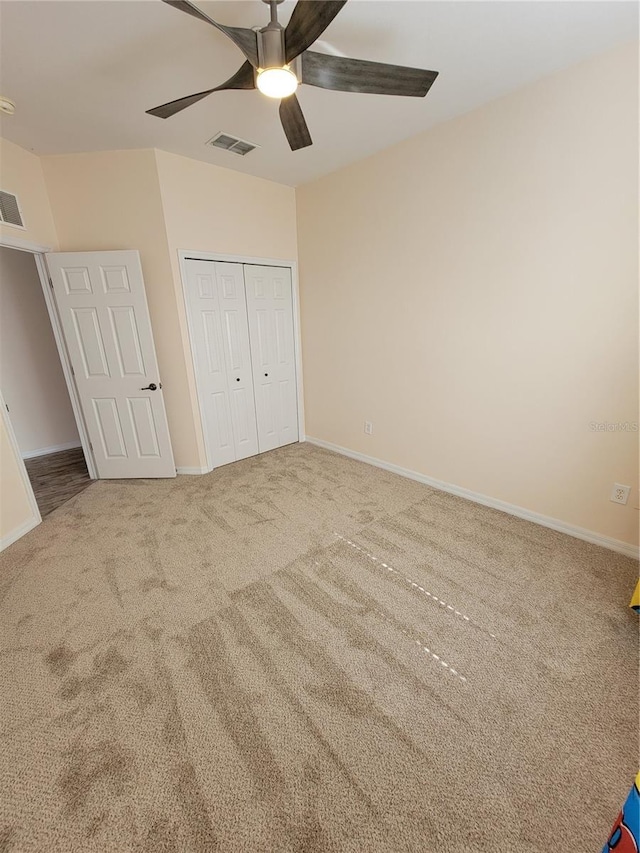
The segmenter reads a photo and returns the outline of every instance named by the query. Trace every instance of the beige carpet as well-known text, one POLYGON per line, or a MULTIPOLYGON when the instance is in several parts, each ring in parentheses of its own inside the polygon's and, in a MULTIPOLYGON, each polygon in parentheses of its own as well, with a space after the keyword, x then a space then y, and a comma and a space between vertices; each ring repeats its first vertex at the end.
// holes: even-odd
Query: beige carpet
POLYGON ((637 769, 637 619, 626 607, 637 567, 626 558, 308 445, 294 445, 208 474, 169 481, 97 482, 59 509, 0 557, 0 724, 0 851, 195 851, 423 853, 599 852, 637 769))

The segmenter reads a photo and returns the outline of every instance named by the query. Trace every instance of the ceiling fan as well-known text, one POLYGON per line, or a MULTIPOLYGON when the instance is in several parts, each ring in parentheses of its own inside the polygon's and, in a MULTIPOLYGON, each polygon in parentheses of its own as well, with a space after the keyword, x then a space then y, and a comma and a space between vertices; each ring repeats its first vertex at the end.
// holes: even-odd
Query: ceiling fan
POLYGON ((188 0, 162 0, 168 4, 213 26, 230 38, 246 57, 246 61, 232 77, 217 87, 172 101, 147 111, 151 115, 166 119, 214 92, 228 90, 256 89, 271 98, 280 98, 279 116, 286 136, 292 151, 312 145, 312 140, 295 91, 300 83, 338 91, 418 97, 426 95, 437 76, 437 72, 314 52, 309 50, 344 6, 347 0, 298 0, 286 29, 277 21, 277 6, 284 0, 263 0, 270 8, 270 22, 260 30, 225 26, 215 21, 188 0))

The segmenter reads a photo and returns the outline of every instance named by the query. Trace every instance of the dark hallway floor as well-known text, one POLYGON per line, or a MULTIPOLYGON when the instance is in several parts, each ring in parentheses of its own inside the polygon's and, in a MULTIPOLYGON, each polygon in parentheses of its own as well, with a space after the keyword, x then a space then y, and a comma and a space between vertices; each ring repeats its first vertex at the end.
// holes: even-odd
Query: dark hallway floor
POLYGON ((40 512, 43 518, 86 488, 91 484, 82 448, 72 449, 25 460, 26 468, 33 488, 40 512))

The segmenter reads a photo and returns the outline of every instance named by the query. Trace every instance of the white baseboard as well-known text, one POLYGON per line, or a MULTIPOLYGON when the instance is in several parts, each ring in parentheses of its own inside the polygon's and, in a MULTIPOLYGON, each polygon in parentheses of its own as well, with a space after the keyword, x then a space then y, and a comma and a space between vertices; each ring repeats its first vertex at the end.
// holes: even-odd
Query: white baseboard
POLYGON ((79 441, 76 440, 66 443, 47 447, 21 453, 22 459, 29 459, 67 450, 72 449, 79 448, 82 446, 79 441))
POLYGON ((323 440, 306 436, 306 441, 323 448, 419 482, 466 499, 504 512, 523 519, 636 559, 640 557, 640 549, 636 546, 535 512, 491 497, 462 488, 384 461, 334 444, 323 440))
POLYGON ((33 517, 0 539, 0 551, 2 551, 19 539, 35 527, 41 522, 41 518, 33 517))
POLYGON ((204 474, 209 473, 209 469, 205 467, 187 467, 181 466, 176 468, 177 474, 182 475, 200 475, 204 474))

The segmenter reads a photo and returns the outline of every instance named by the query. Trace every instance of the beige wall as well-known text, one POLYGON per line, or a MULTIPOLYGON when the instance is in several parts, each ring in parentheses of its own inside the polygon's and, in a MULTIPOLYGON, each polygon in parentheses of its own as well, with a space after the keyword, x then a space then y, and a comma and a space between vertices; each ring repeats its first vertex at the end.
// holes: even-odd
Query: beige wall
POLYGON ((199 461, 189 464, 206 467, 206 457, 200 425, 196 390, 192 367, 185 308, 177 251, 181 249, 278 260, 296 260, 297 254, 295 192, 292 188, 159 150, 156 156, 166 229, 184 357, 187 363, 191 408, 197 427, 199 461))
MULTIPOLYGON (((0 224, 0 235, 10 240, 17 239, 53 248, 57 247, 57 238, 39 158, 4 139, 0 139, 0 188, 17 195, 26 227, 24 230, 0 224)), ((17 530, 22 528, 34 518, 22 477, 22 462, 17 458, 9 441, 3 417, 0 421, 0 543, 17 530)))
POLYGON ((10 239, 16 238, 50 248, 57 248, 57 237, 42 170, 41 161, 37 156, 0 137, 0 189, 17 195, 26 229, 21 229, 0 223, 0 234, 10 239))
POLYGON ((297 258, 295 192, 293 188, 159 150, 156 154, 166 224, 172 257, 177 249, 198 250, 281 260, 291 260, 297 258))
POLYGON ((0 247, 0 387, 11 414, 11 421, 19 448, 23 455, 33 451, 73 444, 80 445, 78 432, 34 258, 30 253, 8 248, 0 247))
POLYGON ((307 434, 453 484, 631 544, 638 542, 638 433, 592 431, 591 422, 638 422, 638 102, 637 46, 628 46, 554 75, 297 191, 307 434), (613 481, 634 486, 628 507, 609 502, 613 481), (374 436, 363 435, 363 420, 374 422, 374 436))

